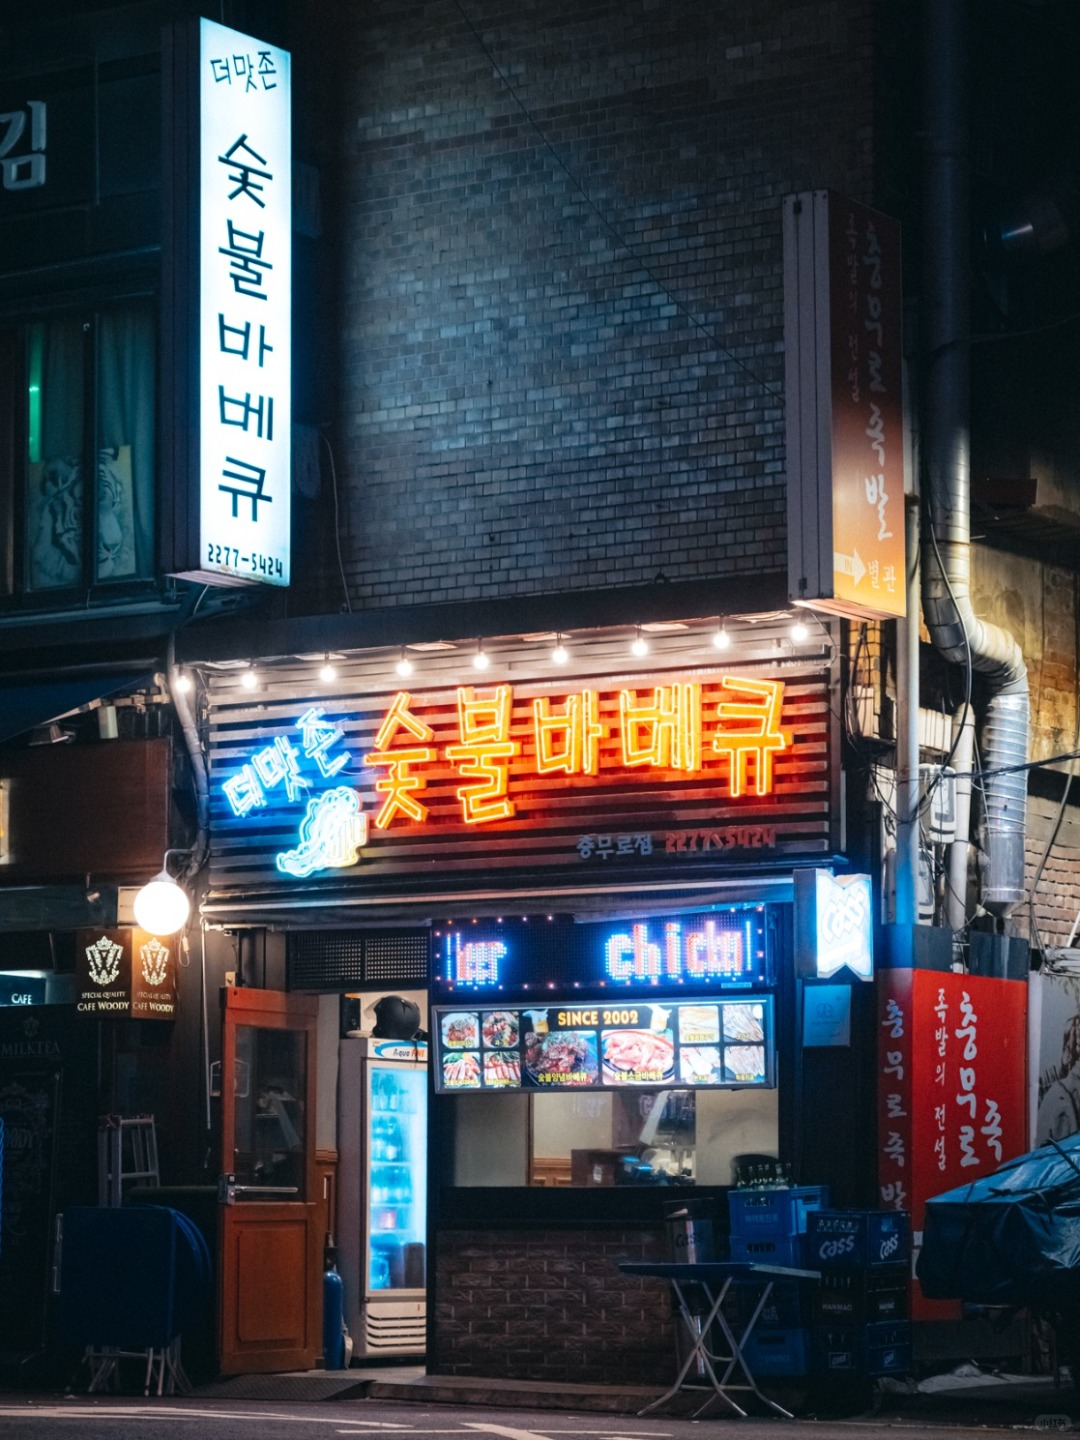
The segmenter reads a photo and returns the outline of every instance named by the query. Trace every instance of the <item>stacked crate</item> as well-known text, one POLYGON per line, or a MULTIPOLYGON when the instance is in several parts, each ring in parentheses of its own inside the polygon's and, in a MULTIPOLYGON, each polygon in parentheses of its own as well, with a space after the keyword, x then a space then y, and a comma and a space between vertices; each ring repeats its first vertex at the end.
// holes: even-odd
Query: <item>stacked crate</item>
MULTIPOLYGON (((729 1193, 730 1259, 802 1269, 802 1246, 810 1219, 829 1202, 827 1186, 734 1190, 729 1193)), ((753 1376, 806 1375, 811 1364, 811 1330, 814 1284, 795 1281, 776 1282, 743 1349, 753 1376)), ((740 1333, 750 1319, 760 1293, 758 1286, 736 1287, 740 1333)))
POLYGON ((814 1373, 834 1376, 868 1378, 909 1373, 911 1366, 911 1337, 907 1306, 910 1247, 909 1217, 902 1211, 829 1210, 821 1207, 809 1217, 803 1252, 805 1266, 822 1274, 814 1296, 811 1356, 814 1373))

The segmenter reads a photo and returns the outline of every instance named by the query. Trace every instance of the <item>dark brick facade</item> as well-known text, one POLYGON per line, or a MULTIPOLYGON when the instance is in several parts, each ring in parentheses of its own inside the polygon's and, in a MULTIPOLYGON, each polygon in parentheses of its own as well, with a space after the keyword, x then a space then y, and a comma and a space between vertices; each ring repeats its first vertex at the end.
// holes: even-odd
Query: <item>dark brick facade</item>
POLYGON ((597 1230, 443 1231, 439 1236, 436 1262, 433 1343, 427 1362, 430 1373, 490 1376, 550 1381, 667 1384, 674 1378, 674 1341, 667 1285, 659 1281, 620 1274, 618 1261, 666 1258, 661 1238, 655 1231, 597 1230))
POLYGON ((786 560, 783 431, 781 197, 817 185, 870 199, 873 139, 872 0, 843 5, 770 0, 734 5, 566 0, 520 5, 491 0, 454 4, 378 0, 350 8, 341 36, 344 89, 338 199, 343 240, 337 459, 348 584, 355 607, 438 602, 683 579, 784 568, 786 560))

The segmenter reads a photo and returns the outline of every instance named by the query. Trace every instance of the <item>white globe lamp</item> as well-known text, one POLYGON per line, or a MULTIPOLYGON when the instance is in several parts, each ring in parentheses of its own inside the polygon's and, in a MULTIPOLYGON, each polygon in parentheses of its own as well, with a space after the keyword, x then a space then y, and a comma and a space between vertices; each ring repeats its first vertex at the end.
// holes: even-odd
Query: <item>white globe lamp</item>
POLYGON ((179 930, 186 922, 190 913, 190 901, 188 895, 164 868, 160 873, 140 889, 135 898, 133 908, 136 921, 140 928, 154 935, 170 935, 179 930))

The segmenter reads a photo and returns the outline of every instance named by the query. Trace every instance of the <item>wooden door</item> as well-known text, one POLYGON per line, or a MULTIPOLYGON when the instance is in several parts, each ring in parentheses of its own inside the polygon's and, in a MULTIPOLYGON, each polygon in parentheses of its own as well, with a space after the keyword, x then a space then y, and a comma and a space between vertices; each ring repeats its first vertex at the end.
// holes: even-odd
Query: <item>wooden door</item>
POLYGON ((222 1203, 220 1213, 219 1357, 222 1374, 238 1374, 311 1369, 321 1348, 321 1302, 322 1243, 316 1213, 315 1114, 317 999, 262 990, 229 988, 224 993, 222 1064, 222 1203))

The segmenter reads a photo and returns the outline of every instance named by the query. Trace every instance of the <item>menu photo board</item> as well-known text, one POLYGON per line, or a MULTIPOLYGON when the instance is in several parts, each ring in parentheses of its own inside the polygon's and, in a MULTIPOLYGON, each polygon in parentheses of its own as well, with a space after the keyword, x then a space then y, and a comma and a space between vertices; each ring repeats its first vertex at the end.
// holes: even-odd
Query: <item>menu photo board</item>
POLYGON ((730 1000, 711 997, 663 1004, 626 1002, 580 1002, 523 1008, 433 1008, 433 1031, 436 1048, 435 1087, 441 1093, 658 1087, 711 1088, 774 1087, 773 997, 750 995, 730 1000))

